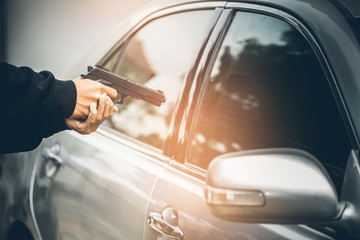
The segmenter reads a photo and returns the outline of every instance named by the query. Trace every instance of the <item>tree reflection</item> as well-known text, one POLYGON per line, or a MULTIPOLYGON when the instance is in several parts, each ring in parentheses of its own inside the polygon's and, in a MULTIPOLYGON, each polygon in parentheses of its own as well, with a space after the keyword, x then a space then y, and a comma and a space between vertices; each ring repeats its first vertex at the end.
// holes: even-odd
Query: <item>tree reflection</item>
POLYGON ((109 60, 109 65, 116 66, 112 71, 116 72, 120 75, 141 83, 151 88, 163 91, 166 97, 166 102, 159 107, 154 106, 146 102, 130 98, 125 98, 125 103, 120 108, 118 112, 114 114, 111 120, 113 127, 129 136, 163 150, 174 108, 177 100, 184 83, 185 77, 195 60, 201 47, 204 43, 210 30, 210 25, 216 22, 210 21, 213 17, 213 10, 202 10, 196 11, 181 12, 164 17, 158 18, 145 24, 125 43, 121 46, 117 53, 113 54, 114 59, 109 60))
POLYGON ((127 47, 127 51, 121 59, 116 73, 128 79, 131 79, 139 83, 144 84, 152 78, 157 74, 153 67, 150 63, 149 59, 146 57, 143 45, 143 42, 135 37, 130 42, 127 47))
MULTIPOLYGON (((168 127, 174 105, 174 99, 170 96, 165 104, 160 108, 143 101, 138 100, 130 97, 126 97, 123 105, 119 105, 119 111, 111 119, 112 126, 119 131, 136 138, 141 141, 148 143, 156 147, 161 148, 163 147, 164 140, 166 137, 168 127), (157 127, 153 127, 156 122, 157 127)), ((143 41, 134 37, 128 44, 126 51, 121 58, 116 73, 124 77, 156 89, 161 89, 168 96, 173 94, 171 88, 175 85, 181 84, 181 81, 174 81, 172 86, 168 84, 163 84, 164 80, 162 74, 156 71, 156 63, 152 62, 148 59, 148 54, 143 46, 143 41)))
POLYGON ((218 68, 214 70, 215 74, 211 76, 212 80, 209 94, 206 95, 200 111, 200 120, 193 135, 190 162, 206 169, 211 160, 216 156, 224 153, 248 149, 255 149, 279 147, 292 147, 306 150, 331 165, 333 169, 340 165, 340 161, 347 153, 349 144, 339 114, 335 115, 336 106, 321 67, 311 48, 302 35, 293 28, 289 28, 281 34, 281 43, 262 44, 261 38, 252 36, 246 39, 224 47, 220 52, 218 68), (331 141, 335 136, 337 141, 331 141))

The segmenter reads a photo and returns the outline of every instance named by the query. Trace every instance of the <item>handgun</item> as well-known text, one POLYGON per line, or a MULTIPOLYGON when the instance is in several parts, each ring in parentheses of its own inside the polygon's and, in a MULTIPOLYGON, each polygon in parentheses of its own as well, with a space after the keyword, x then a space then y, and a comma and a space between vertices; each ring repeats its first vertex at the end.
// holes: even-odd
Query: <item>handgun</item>
POLYGON ((130 96, 137 99, 141 99, 154 105, 159 106, 167 100, 164 94, 161 90, 155 90, 141 84, 132 81, 109 71, 96 63, 95 67, 88 66, 88 72, 85 74, 81 74, 81 77, 97 81, 112 88, 116 89, 118 93, 120 93, 121 97, 120 101, 115 103, 123 104, 125 97, 130 96))

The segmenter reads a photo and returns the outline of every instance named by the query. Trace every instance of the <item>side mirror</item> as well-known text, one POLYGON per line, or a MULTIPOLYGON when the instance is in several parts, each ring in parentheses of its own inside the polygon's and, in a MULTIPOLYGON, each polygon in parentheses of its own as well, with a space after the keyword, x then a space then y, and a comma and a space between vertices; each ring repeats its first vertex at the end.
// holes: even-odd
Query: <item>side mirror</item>
POLYGON ((329 176, 321 164, 315 157, 304 151, 293 149, 264 149, 224 154, 214 159, 209 166, 206 183, 205 196, 209 208, 214 215, 224 219, 243 222, 270 223, 302 223, 333 220, 339 218, 344 208, 338 201, 336 190, 329 176))

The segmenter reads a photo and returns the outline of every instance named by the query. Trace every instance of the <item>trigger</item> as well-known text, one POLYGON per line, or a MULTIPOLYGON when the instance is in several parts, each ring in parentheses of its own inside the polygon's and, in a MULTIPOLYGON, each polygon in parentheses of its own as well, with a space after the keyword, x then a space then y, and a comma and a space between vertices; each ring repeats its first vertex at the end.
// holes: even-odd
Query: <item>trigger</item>
POLYGON ((123 95, 122 93, 121 98, 119 103, 122 104, 124 103, 124 98, 125 100, 126 95, 123 95))

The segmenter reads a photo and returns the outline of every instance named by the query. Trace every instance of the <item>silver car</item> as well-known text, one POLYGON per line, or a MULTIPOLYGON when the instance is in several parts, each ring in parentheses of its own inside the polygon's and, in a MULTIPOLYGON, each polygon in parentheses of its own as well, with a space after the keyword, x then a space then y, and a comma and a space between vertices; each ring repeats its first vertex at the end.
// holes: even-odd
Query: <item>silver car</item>
POLYGON ((93 134, 84 136, 72 131, 66 131, 45 139, 37 149, 31 152, 0 156, 0 239, 87 239, 190 239, 199 240, 217 239, 360 239, 360 173, 359 162, 360 104, 360 2, 348 0, 285 0, 241 1, 204 1, 174 0, 156 4, 146 12, 125 30, 118 31, 100 48, 70 74, 69 78, 78 76, 86 71, 85 65, 97 63, 112 72, 152 88, 162 90, 168 99, 160 108, 143 101, 127 97, 119 111, 93 134))

